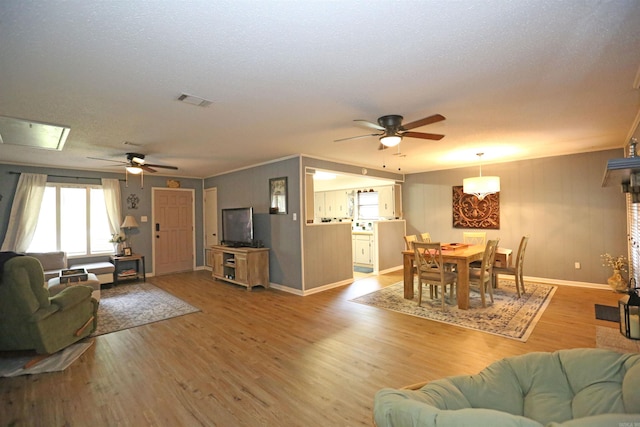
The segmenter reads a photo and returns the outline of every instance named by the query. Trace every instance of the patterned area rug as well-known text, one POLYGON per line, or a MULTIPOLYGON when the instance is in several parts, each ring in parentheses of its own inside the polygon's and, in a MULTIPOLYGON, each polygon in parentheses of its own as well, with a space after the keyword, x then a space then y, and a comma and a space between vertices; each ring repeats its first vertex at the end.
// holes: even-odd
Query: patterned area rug
MULTIPOLYGON (((422 308, 417 305, 417 291, 413 300, 406 300, 403 296, 403 283, 399 282, 369 294, 356 298, 351 301, 435 321, 454 325, 525 342, 532 332, 537 322, 548 305, 557 287, 551 285, 536 283, 525 283, 526 292, 521 299, 517 297, 515 283, 510 280, 500 279, 498 288, 494 289, 494 301, 492 305, 487 295, 487 307, 482 309, 479 291, 472 288, 470 292, 470 310, 459 310, 455 300, 450 302, 447 294, 445 311, 441 310, 441 299, 430 300, 426 285, 423 291, 423 299, 422 308)), ((417 289, 417 281, 413 288, 417 289)))
POLYGON ((640 340, 633 340, 627 338, 621 334, 619 328, 613 328, 596 326, 596 347, 610 349, 624 353, 629 352, 633 352, 640 353, 640 340))
POLYGON ((91 336, 96 336, 139 326, 200 311, 195 307, 157 287, 147 283, 133 283, 120 285, 101 291, 101 298, 98 311, 98 328, 91 336))

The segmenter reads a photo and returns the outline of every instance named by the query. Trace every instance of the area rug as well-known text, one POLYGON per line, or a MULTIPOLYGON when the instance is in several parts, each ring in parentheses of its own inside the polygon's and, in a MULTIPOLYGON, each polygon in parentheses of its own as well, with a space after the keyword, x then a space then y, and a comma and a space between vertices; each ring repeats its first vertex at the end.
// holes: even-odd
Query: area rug
POLYGON ((618 307, 601 305, 599 304, 595 304, 595 315, 596 319, 614 322, 620 323, 620 312, 618 307))
MULTIPOLYGON (((470 292, 470 310, 459 310, 455 301, 449 302, 447 292, 446 309, 442 310, 440 299, 430 300, 426 286, 423 292, 423 300, 422 307, 417 306, 417 291, 413 300, 408 300, 403 297, 403 283, 399 282, 379 290, 351 300, 351 301, 439 322, 458 326, 525 342, 533 331, 534 327, 548 305, 557 288, 556 286, 538 283, 525 283, 526 293, 518 299, 514 282, 507 279, 500 279, 498 288, 494 289, 494 304, 488 301, 486 309, 482 307, 479 292, 472 288, 470 292)), ((418 289, 416 283, 413 289, 418 289)))
POLYGON ((70 345, 64 349, 49 356, 30 367, 25 369, 25 365, 32 361, 36 356, 35 352, 29 355, 23 355, 12 357, 0 357, 0 377, 13 377, 23 375, 30 375, 51 372, 63 371, 75 361, 93 344, 93 340, 89 340, 70 345))
POLYGON ((370 267, 354 266, 354 270, 355 272, 364 273, 371 273, 373 272, 373 268, 370 267))
POLYGON ((596 347, 609 349, 625 353, 632 352, 640 353, 640 340, 634 340, 628 339, 621 334, 618 328, 613 328, 598 326, 596 326, 596 347))
POLYGON ((119 285, 102 291, 98 312, 98 328, 91 336, 96 336, 118 331, 168 319, 200 311, 199 309, 155 286, 148 283, 132 283, 119 285))

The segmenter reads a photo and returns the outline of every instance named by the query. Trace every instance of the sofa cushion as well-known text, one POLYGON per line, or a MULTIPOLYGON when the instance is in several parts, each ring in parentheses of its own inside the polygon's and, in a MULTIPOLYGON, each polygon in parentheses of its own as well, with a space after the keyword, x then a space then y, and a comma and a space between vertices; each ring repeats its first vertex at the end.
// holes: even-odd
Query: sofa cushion
POLYGON ((115 269, 114 265, 110 262, 94 262, 96 263, 75 264, 70 267, 70 269, 81 269, 81 268, 85 269, 88 273, 92 273, 97 275, 106 274, 112 274, 115 269))
POLYGON ((56 252, 34 253, 25 253, 25 255, 34 257, 38 259, 42 265, 44 271, 56 270, 63 269, 67 269, 67 257, 65 252, 61 251, 56 252))
POLYGON ((623 354, 603 349, 572 349, 548 353, 537 352, 503 359, 492 364, 476 375, 455 376, 434 381, 415 391, 384 389, 378 392, 374 409, 375 416, 379 426, 424 425, 484 425, 483 420, 491 418, 486 411, 497 411, 501 413, 501 423, 493 425, 546 425, 568 422, 573 419, 583 419, 588 420, 608 414, 637 413, 630 418, 640 420, 640 402, 636 388, 640 381, 640 354, 623 354), (535 423, 530 424, 525 419, 535 423))

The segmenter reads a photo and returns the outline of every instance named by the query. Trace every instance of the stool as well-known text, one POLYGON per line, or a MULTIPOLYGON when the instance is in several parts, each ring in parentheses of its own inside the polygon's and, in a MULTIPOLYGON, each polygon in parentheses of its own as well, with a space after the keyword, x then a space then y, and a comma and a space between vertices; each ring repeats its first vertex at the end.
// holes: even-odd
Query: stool
POLYGON ((50 279, 47 286, 51 297, 59 293, 68 287, 78 285, 82 285, 91 287, 93 289, 92 296, 96 301, 100 302, 100 282, 97 278, 95 274, 89 273, 86 281, 74 282, 70 282, 62 284, 60 282, 60 278, 58 277, 50 279))

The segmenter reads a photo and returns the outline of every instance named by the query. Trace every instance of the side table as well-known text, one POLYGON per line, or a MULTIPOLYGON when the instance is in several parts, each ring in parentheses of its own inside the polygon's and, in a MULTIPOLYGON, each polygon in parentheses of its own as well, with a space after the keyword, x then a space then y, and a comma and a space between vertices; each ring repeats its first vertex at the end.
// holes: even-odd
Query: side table
POLYGON ((122 256, 114 255, 109 258, 115 267, 113 274, 113 285, 116 286, 120 281, 127 280, 136 280, 141 279, 146 282, 145 259, 143 255, 135 254, 128 256, 122 256), (131 270, 122 270, 122 264, 135 260, 135 271, 131 270))

